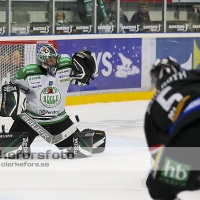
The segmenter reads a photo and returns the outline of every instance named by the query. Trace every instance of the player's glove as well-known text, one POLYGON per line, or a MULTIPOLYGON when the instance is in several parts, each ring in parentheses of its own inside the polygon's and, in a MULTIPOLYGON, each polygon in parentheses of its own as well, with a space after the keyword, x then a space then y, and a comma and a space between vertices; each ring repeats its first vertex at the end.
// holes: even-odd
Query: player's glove
POLYGON ((13 120, 15 120, 17 116, 17 115, 21 114, 22 110, 25 110, 25 95, 22 94, 22 92, 20 92, 20 88, 18 86, 11 83, 10 84, 6 84, 2 86, 2 98, 1 111, 0 115, 3 117, 12 117, 13 120))
POLYGON ((86 51, 82 50, 84 51, 79 51, 74 54, 72 58, 72 64, 71 66, 72 70, 70 74, 70 77, 76 80, 84 84, 90 85, 89 84, 90 79, 94 80, 95 79, 91 76, 95 73, 96 69, 96 65, 93 56, 92 56, 90 51, 86 51))

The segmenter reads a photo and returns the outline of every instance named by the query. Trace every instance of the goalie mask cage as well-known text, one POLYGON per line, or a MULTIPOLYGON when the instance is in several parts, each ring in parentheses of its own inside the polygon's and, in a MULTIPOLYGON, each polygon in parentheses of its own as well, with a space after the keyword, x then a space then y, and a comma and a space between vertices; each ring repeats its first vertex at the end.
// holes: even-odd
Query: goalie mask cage
MULTIPOLYGON (((35 64, 37 63, 36 56, 37 53, 40 48, 43 44, 51 44, 57 49, 59 48, 58 47, 55 41, 51 40, 21 40, 17 41, 0 41, 0 92, 1 90, 2 85, 9 83, 11 78, 13 78, 19 69, 24 67, 28 65, 29 64, 35 64)), ((1 116, 0 121, 0 130, 2 124, 4 120, 3 120, 1 116)), ((0 94, 0 104, 2 99, 1 91, 0 94)), ((8 129, 7 125, 5 129, 8 129)))

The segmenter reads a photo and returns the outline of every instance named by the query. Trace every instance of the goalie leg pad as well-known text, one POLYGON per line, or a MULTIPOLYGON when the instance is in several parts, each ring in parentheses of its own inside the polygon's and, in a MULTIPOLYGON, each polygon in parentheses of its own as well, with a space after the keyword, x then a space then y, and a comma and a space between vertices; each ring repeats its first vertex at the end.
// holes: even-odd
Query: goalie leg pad
POLYGON ((106 140, 106 135, 104 131, 98 130, 92 130, 96 132, 95 133, 93 140, 93 153, 101 153, 105 150, 106 140))
POLYGON ((74 157, 77 157, 82 158, 91 156, 92 154, 93 139, 95 132, 92 130, 84 130, 81 132, 75 132, 73 136, 73 138, 72 151, 71 151, 74 155, 74 157))
POLYGON ((0 133, 0 158, 21 158, 21 157, 25 158, 29 158, 31 153, 29 140, 27 132, 12 132, 8 133, 2 132, 4 133, 0 133))
POLYGON ((94 132, 93 143, 92 148, 92 150, 93 148, 92 153, 101 153, 105 150, 106 142, 106 135, 104 131, 100 130, 85 129, 84 131, 89 131, 94 132))

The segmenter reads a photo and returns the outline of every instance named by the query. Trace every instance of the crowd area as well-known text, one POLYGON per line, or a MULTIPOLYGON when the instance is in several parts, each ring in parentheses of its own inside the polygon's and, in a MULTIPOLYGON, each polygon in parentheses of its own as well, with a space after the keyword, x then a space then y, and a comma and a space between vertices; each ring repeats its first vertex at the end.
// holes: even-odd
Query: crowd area
POLYGON ((147 33, 156 32, 160 33, 165 32, 199 32, 200 28, 200 5, 198 2, 194 1, 175 2, 169 2, 168 0, 166 5, 163 4, 161 0, 135 0, 131 1, 103 0, 96 0, 96 9, 94 9, 94 1, 90 0, 85 1, 81 0, 71 1, 55 1, 53 6, 52 2, 44 1, 36 1, 34 4, 28 0, 27 1, 11 2, 11 10, 7 10, 6 2, 0 2, 0 8, 1 6, 0 15, 1 19, 0 26, 0 35, 25 35, 32 34, 36 35, 45 34, 67 34, 110 33, 147 33), (6 14, 12 16, 9 20, 6 18, 6 14), (10 29, 8 29, 8 25, 10 22, 10 29))

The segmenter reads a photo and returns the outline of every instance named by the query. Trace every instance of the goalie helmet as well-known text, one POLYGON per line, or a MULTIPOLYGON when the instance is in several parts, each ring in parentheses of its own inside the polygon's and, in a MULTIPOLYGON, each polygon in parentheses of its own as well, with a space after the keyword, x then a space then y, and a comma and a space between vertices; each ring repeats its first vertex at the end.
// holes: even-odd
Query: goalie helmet
POLYGON ((38 64, 44 68, 51 76, 55 76, 56 74, 57 66, 59 58, 59 56, 56 48, 52 47, 54 46, 50 44, 44 44, 39 50, 37 54, 37 56, 38 64))
POLYGON ((156 59, 150 72, 151 80, 151 81, 156 88, 159 89, 159 88, 163 82, 164 81, 170 76, 181 71, 181 69, 180 65, 177 61, 177 60, 172 57, 168 57, 164 59, 156 59))

